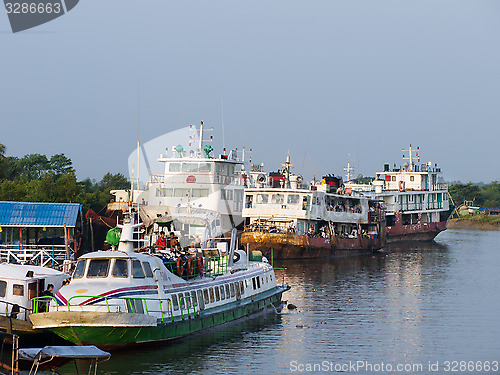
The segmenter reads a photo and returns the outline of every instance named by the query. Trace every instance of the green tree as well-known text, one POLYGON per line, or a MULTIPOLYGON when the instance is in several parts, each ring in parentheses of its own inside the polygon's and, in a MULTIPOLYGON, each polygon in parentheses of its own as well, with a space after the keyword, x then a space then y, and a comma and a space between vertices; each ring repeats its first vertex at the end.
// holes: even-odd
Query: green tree
POLYGON ((74 172, 72 161, 62 153, 54 155, 50 158, 49 165, 52 172, 57 176, 68 174, 74 172))
POLYGON ((470 182, 466 184, 454 184, 450 185, 448 190, 456 205, 461 205, 465 201, 474 201, 474 204, 480 206, 483 202, 483 196, 481 193, 481 189, 476 185, 470 182))

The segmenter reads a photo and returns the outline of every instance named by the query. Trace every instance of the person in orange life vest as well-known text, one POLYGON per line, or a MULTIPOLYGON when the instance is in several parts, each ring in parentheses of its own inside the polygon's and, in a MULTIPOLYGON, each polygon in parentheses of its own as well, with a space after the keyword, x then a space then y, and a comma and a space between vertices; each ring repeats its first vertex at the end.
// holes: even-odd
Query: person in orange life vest
POLYGON ((158 238, 156 242, 156 246, 158 250, 165 250, 166 248, 166 241, 165 234, 162 230, 160 233, 160 237, 158 238))

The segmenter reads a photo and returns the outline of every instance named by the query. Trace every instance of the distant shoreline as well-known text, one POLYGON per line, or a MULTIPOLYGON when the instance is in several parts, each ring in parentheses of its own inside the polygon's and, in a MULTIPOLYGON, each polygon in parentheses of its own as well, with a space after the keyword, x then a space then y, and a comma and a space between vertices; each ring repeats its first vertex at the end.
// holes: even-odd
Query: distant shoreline
POLYGON ((447 229, 467 229, 490 230, 500 230, 500 217, 484 217, 479 218, 475 217, 455 219, 451 219, 448 224, 447 229))

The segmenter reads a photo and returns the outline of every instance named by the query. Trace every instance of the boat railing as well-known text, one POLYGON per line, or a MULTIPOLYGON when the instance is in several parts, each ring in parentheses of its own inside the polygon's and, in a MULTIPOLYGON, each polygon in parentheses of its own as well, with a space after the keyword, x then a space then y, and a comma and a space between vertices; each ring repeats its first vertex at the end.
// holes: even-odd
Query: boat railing
MULTIPOLYGON (((66 249, 65 245, 25 245, 3 244, 0 247, 0 262, 23 264, 32 264, 47 267, 47 266, 54 267, 61 266, 66 258, 66 249)), ((73 257, 74 253, 70 246, 70 253, 73 257)))
POLYGON ((282 285, 280 286, 286 286, 285 279, 285 268, 273 268, 276 274, 276 271, 282 271, 282 285))
POLYGON ((5 304, 5 312, 3 312, 3 309, 0 309, 0 316, 10 317, 10 318, 23 320, 27 320, 29 313, 32 310, 29 308, 27 308, 18 304, 2 300, 0 302, 1 303, 5 304), (9 306, 11 306, 12 307, 10 313, 9 310, 9 306), (23 316, 24 313, 24 318, 20 318, 19 315, 23 316))
MULTIPOLYGON (((164 299, 136 297, 113 297, 94 295, 78 295, 68 299, 66 305, 59 305, 57 299, 51 296, 34 297, 31 301, 33 313, 45 312, 49 312, 52 305, 57 312, 67 308, 67 311, 87 311, 90 306, 93 312, 104 307, 103 312, 120 312, 118 311, 113 311, 113 307, 119 307, 121 306, 109 302, 113 300, 118 300, 123 303, 123 307, 130 313, 146 313, 146 315, 152 315, 152 313, 159 313, 161 322, 168 318, 169 320, 174 321, 173 305, 170 298, 164 299), (95 304, 91 305, 72 305, 71 301, 78 298, 84 298, 89 299, 104 300, 104 305, 95 304), (144 312, 137 310, 136 301, 144 302, 144 312), (159 306, 159 310, 155 310, 153 305, 156 301, 159 306), (49 304, 53 300, 55 301, 55 305, 49 304)), ((197 314, 194 306, 194 301, 191 303, 187 304, 188 308, 187 313, 190 318, 190 309, 192 305, 194 317, 197 314)), ((181 305, 181 316, 184 320, 184 314, 181 305)))

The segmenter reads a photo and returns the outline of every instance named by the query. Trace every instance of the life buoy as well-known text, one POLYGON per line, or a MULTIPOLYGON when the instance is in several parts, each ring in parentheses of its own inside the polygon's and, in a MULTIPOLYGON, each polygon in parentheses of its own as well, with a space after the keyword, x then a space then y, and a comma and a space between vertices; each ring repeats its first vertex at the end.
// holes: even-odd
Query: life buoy
POLYGON ((194 274, 194 262, 192 257, 188 257, 187 264, 187 273, 190 277, 191 276, 194 274))
POLYGON ((197 267, 199 275, 204 273, 204 261, 202 257, 198 257, 197 260, 197 267))
POLYGON ((177 274, 178 276, 182 276, 184 272, 184 265, 181 257, 178 257, 177 261, 176 262, 176 266, 177 274))
POLYGON ((399 181, 399 189, 400 191, 404 191, 405 189, 405 182, 403 181, 399 181))

